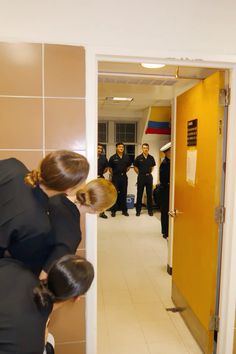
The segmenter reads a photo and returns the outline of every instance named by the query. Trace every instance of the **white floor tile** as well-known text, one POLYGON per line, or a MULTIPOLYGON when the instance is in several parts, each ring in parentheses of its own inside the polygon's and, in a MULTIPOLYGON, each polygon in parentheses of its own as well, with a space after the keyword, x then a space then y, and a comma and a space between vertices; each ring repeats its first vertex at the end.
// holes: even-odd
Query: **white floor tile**
POLYGON ((171 278, 166 272, 167 256, 167 242, 161 237, 159 216, 150 217, 144 210, 140 217, 136 217, 134 209, 129 211, 130 217, 125 217, 118 213, 115 218, 111 218, 108 212, 108 220, 98 218, 98 350, 97 354, 198 354, 202 353, 179 314, 167 312, 165 307, 174 307, 171 297, 171 278))

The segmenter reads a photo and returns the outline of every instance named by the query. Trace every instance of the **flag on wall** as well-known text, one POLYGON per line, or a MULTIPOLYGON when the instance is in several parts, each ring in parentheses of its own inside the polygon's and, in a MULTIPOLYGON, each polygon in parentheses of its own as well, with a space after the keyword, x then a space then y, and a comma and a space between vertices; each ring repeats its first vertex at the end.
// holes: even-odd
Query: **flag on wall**
POLYGON ((145 134, 156 134, 169 135, 171 134, 170 123, 171 122, 165 121, 161 121, 161 122, 149 120, 148 123, 145 134))

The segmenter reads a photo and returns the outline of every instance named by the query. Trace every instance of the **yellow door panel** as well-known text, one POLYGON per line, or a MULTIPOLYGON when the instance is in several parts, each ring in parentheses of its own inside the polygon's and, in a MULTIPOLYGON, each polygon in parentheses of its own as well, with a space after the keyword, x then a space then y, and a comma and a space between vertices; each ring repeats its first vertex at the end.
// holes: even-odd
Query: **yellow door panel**
POLYGON ((177 98, 176 162, 175 181, 175 208, 182 213, 178 214, 174 221, 173 275, 173 285, 179 294, 184 300, 186 305, 194 315, 202 328, 206 332, 204 348, 206 353, 211 353, 213 331, 209 331, 209 323, 211 315, 215 312, 216 285, 218 246, 218 225, 215 220, 215 209, 220 203, 220 198, 222 167, 222 126, 224 111, 224 107, 219 105, 219 99, 220 89, 224 87, 224 72, 217 72, 177 98), (194 133, 189 129, 189 137, 196 135, 196 146, 187 146, 188 123, 193 120, 197 120, 197 128, 194 133))

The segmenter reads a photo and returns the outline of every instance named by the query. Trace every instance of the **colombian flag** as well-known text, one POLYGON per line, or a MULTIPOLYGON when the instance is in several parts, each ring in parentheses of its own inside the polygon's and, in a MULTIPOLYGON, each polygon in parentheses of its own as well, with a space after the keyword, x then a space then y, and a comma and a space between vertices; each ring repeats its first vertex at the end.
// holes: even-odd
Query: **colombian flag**
POLYGON ((170 135, 171 132, 170 127, 170 122, 165 122, 149 121, 148 124, 146 131, 146 134, 157 134, 170 135))
POLYGON ((171 115, 171 108, 169 107, 162 107, 158 106, 160 107, 151 107, 149 113, 147 126, 145 134, 153 134, 170 135, 171 133, 170 125, 171 115))

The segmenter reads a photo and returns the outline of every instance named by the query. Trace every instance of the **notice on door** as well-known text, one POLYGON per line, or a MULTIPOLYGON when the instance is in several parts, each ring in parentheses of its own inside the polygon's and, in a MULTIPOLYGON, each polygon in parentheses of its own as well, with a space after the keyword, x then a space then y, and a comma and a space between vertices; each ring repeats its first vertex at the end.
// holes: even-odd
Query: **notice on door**
POLYGON ((187 182, 193 186, 195 185, 196 181, 196 175, 197 157, 197 150, 195 149, 193 150, 187 150, 187 163, 186 174, 186 178, 187 182))
POLYGON ((194 119, 187 122, 187 146, 191 147, 192 146, 197 146, 197 142, 198 124, 198 119, 194 119))

